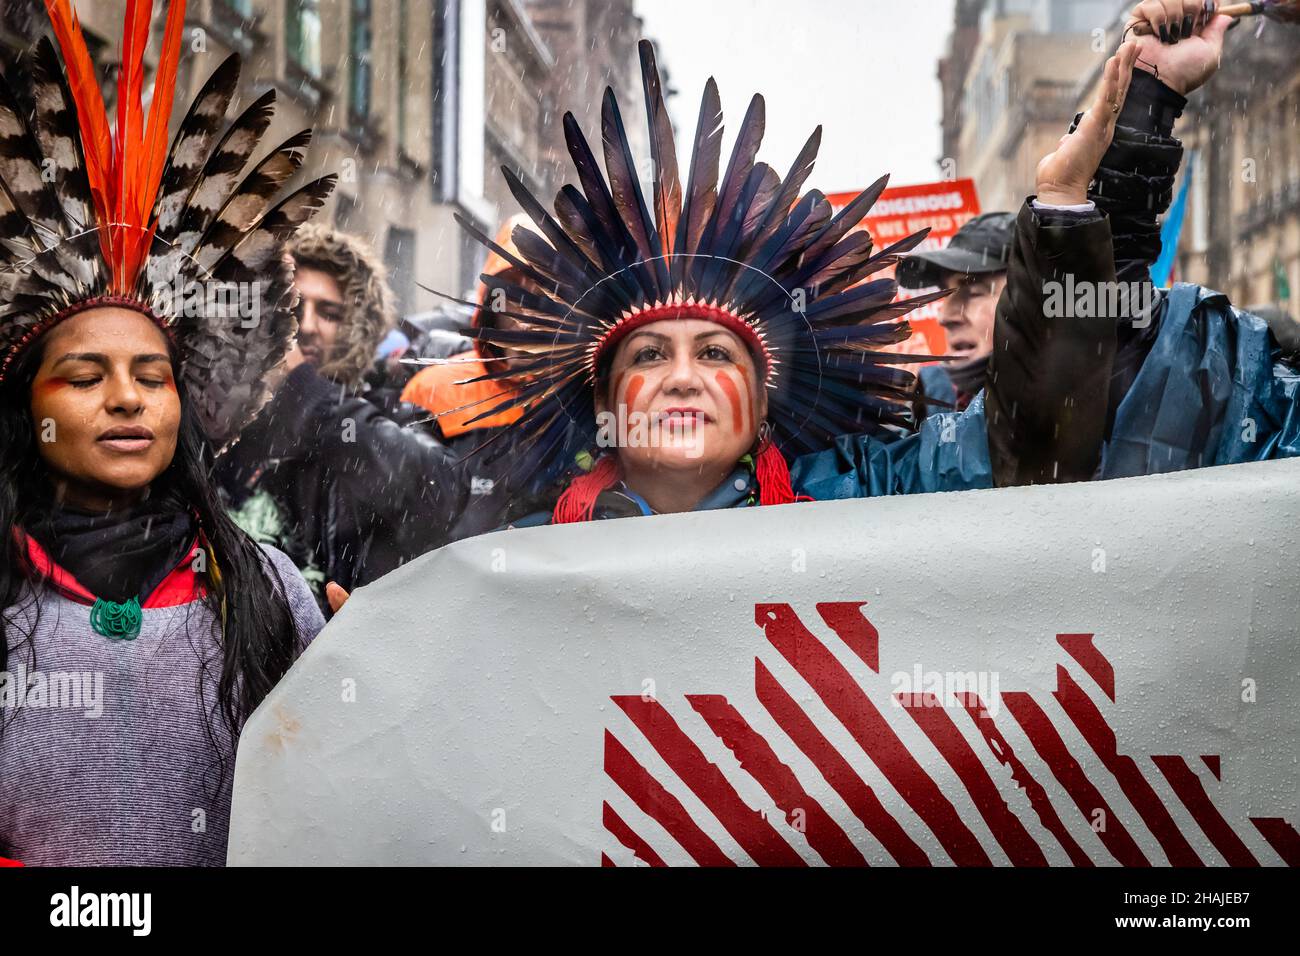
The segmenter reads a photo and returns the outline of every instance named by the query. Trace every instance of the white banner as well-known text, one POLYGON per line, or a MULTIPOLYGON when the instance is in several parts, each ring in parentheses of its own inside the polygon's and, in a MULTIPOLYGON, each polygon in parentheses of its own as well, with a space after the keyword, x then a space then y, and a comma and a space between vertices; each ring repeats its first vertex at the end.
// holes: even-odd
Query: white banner
POLYGON ((238 756, 229 855, 231 864, 970 865, 1275 865, 1300 863, 1297 744, 1300 732, 1300 460, 1091 484, 806 504, 518 530, 463 541, 422 558, 356 593, 248 723, 238 756))

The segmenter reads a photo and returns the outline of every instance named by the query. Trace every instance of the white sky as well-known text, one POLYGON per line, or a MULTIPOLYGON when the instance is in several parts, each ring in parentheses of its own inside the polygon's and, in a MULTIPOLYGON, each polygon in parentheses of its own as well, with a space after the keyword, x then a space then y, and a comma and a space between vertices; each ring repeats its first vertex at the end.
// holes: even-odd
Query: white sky
POLYGON ((693 138, 700 97, 708 75, 718 82, 724 115, 723 166, 734 142, 735 131, 754 92, 762 92, 766 102, 766 133, 759 158, 774 166, 782 176, 814 127, 821 122, 823 135, 818 161, 807 185, 828 192, 860 190, 888 171, 893 185, 939 180, 941 99, 936 70, 951 28, 953 0, 636 0, 637 9, 678 94, 669 100, 683 162, 693 138))

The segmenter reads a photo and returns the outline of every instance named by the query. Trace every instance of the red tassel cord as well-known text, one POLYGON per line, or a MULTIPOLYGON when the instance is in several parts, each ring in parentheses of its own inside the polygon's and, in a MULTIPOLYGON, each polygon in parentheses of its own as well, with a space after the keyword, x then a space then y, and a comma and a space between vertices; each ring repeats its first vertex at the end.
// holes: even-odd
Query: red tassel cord
POLYGON ((596 499, 603 492, 615 486, 621 480, 621 469, 615 455, 604 455, 590 471, 573 479, 556 503, 552 518, 554 524, 572 523, 592 520, 596 499))
POLYGON ((755 469, 755 477, 759 486, 760 498, 759 503, 763 506, 793 503, 799 501, 813 501, 810 497, 796 495, 793 490, 787 463, 773 441, 766 441, 756 456, 755 469))

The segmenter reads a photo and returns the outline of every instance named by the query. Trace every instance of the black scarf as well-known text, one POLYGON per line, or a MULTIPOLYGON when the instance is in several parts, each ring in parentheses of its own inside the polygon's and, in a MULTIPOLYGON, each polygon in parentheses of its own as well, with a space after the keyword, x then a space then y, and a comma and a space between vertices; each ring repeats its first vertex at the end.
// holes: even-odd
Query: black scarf
POLYGON ((198 529, 193 512, 174 494, 159 493, 128 509, 106 512, 90 512, 54 503, 44 508, 27 530, 53 560, 97 597, 120 603, 137 596, 142 602, 189 553, 198 529))
POLYGON ((963 407, 984 387, 989 361, 987 356, 966 362, 947 366, 946 370, 957 394, 959 407, 963 407))

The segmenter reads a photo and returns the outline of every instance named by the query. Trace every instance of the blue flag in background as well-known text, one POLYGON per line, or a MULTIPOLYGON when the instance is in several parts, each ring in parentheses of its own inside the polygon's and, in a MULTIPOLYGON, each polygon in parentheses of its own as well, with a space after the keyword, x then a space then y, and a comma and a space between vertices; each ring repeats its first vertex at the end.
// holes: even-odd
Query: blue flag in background
POLYGON ((1161 229, 1161 255, 1151 267, 1150 272, 1152 281, 1157 288, 1166 288, 1169 282, 1176 256, 1185 214, 1190 183, 1194 172, 1196 155, 1193 151, 1189 156, 1180 188, 1161 229))

